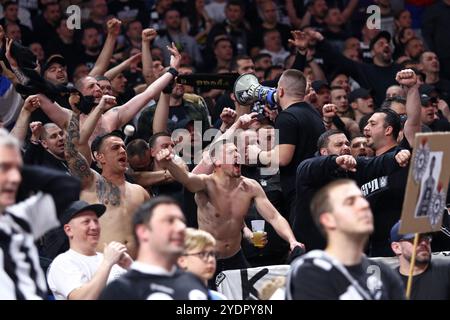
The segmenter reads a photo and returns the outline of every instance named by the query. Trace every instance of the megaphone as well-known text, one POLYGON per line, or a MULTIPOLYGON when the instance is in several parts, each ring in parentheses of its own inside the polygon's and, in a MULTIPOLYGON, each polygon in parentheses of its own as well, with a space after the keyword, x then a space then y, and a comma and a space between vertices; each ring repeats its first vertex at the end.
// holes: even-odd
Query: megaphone
POLYGON ((239 76, 235 82, 233 90, 234 95, 239 104, 248 106, 252 104, 257 101, 259 101, 265 104, 269 104, 270 108, 275 109, 277 108, 277 101, 276 88, 266 87, 261 85, 258 81, 257 77, 252 74, 244 74, 239 76))

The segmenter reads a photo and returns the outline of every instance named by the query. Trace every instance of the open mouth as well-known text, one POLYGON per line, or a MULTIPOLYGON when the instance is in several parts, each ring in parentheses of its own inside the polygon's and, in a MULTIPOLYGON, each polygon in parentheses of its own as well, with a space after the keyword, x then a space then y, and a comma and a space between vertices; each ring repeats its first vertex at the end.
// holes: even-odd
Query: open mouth
POLYGON ((127 160, 126 157, 123 157, 119 158, 118 162, 119 160, 119 163, 124 164, 126 164, 127 160))

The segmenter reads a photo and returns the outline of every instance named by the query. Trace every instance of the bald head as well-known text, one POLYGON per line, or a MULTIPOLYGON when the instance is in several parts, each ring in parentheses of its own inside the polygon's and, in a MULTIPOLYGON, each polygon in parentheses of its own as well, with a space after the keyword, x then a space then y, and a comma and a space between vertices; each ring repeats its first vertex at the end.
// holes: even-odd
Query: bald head
POLYGON ((43 125, 40 138, 42 140, 46 140, 50 131, 55 128, 60 128, 54 123, 47 123, 43 125))

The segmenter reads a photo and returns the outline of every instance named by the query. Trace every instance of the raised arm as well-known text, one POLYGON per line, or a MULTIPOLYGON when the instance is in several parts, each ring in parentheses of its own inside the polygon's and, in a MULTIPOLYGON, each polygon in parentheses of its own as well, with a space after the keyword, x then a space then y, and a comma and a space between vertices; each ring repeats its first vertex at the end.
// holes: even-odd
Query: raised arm
POLYGON ((130 66, 133 62, 138 61, 141 59, 141 53, 138 53, 134 55, 125 60, 118 65, 110 69, 104 73, 104 76, 108 78, 111 82, 114 78, 124 71, 130 68, 130 66))
POLYGON ((300 28, 301 26, 302 20, 297 16, 294 4, 294 0, 286 0, 286 9, 291 25, 292 25, 296 28, 300 28))
POLYGON ((90 166, 92 160, 92 156, 89 141, 93 133, 102 114, 107 110, 116 105, 116 98, 112 96, 104 95, 101 99, 98 105, 93 109, 85 120, 81 128, 80 133, 80 137, 77 146, 78 150, 84 157, 90 166))
POLYGON ((150 187, 157 184, 173 182, 174 181, 171 175, 168 170, 150 171, 134 171, 130 170, 126 172, 133 178, 136 183, 145 188, 150 187))
POLYGON ((129 100, 128 102, 123 105, 110 110, 105 113, 105 117, 114 124, 113 128, 117 129, 124 125, 128 122, 152 99, 156 97, 170 82, 176 75, 177 71, 175 70, 180 66, 181 56, 174 43, 172 46, 167 49, 172 53, 170 63, 171 69, 150 85, 145 91, 129 100))
POLYGON ((40 104, 38 96, 32 95, 26 99, 14 126, 10 134, 16 137, 19 141, 23 142, 26 137, 31 116, 32 112, 39 108, 39 104, 40 104))
POLYGON ((342 20, 344 21, 348 21, 351 17, 358 4, 358 0, 350 0, 345 8, 342 12, 342 20))
POLYGON ((155 37, 156 38, 157 34, 156 30, 149 28, 142 30, 142 72, 145 80, 148 85, 152 84, 156 80, 156 76, 153 71, 153 62, 151 52, 151 44, 155 37))
POLYGON ((107 37, 103 47, 99 56, 97 59, 93 69, 89 72, 89 76, 95 77, 96 76, 103 75, 107 69, 113 54, 114 49, 117 38, 120 33, 121 21, 115 18, 114 18, 107 21, 107 37))
POLYGON ((276 209, 268 199, 261 186, 254 180, 246 179, 245 183, 250 183, 254 192, 254 199, 256 208, 260 214, 265 220, 271 224, 279 236, 289 243, 291 251, 297 246, 304 248, 304 245, 296 240, 291 228, 286 220, 276 209))
POLYGON ((404 135, 411 147, 414 143, 414 138, 416 133, 421 131, 421 119, 420 115, 421 111, 421 103, 419 89, 419 85, 417 81, 417 77, 414 71, 410 69, 406 69, 397 73, 396 78, 397 81, 402 87, 405 91, 406 95, 406 105, 407 119, 404 126, 404 135))
POLYGON ((189 191, 193 193, 201 191, 206 189, 206 175, 198 175, 190 173, 184 169, 174 162, 174 155, 167 149, 162 149, 156 156, 156 160, 160 163, 162 167, 169 170, 174 179, 184 185, 189 191))
POLYGON ((81 128, 80 133, 80 137, 78 142, 80 145, 87 144, 91 136, 95 129, 97 124, 101 117, 101 115, 112 107, 116 105, 116 98, 112 96, 103 95, 99 103, 90 113, 84 122, 81 128))
POLYGON ((88 163, 82 154, 78 150, 77 146, 78 146, 80 134, 79 112, 73 112, 67 128, 67 134, 65 144, 65 157, 72 175, 81 179, 82 189, 86 189, 92 186, 95 180, 95 174, 90 168, 88 163))
POLYGON ((167 130, 167 125, 169 114, 169 108, 170 94, 165 93, 161 92, 155 111, 152 126, 152 131, 153 133, 157 133, 162 132, 167 130))
POLYGON ((38 94, 39 99, 40 103, 40 107, 44 112, 51 120, 55 124, 62 129, 66 128, 70 120, 72 115, 72 111, 62 107, 55 102, 51 102, 49 98, 42 94, 38 94))

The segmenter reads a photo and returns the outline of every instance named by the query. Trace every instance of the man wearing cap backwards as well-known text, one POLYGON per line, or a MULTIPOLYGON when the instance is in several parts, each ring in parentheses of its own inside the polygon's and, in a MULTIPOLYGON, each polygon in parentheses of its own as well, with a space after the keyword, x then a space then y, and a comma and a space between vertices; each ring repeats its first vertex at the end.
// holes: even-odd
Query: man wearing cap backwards
POLYGON ((373 216, 369 204, 354 181, 343 179, 332 182, 321 189, 314 196, 311 203, 311 211, 314 222, 327 239, 327 245, 324 251, 320 250, 315 250, 293 261, 288 275, 286 287, 286 299, 291 300, 379 300, 405 299, 400 279, 390 268, 382 263, 367 259, 364 254, 364 248, 369 236, 374 231, 373 216))
POLYGON ((373 58, 373 64, 361 63, 347 58, 333 48, 328 41, 324 40, 324 37, 319 32, 309 31, 312 37, 318 41, 317 46, 317 53, 323 57, 325 65, 329 65, 335 67, 339 67, 341 71, 347 74, 357 81, 362 87, 372 89, 374 94, 375 105, 380 106, 385 97, 386 89, 391 85, 395 84, 395 74, 403 68, 392 61, 391 35, 385 31, 380 32, 370 41, 370 48, 373 58))
POLYGON ((107 209, 100 222, 103 231, 100 237, 98 248, 100 251, 104 243, 115 241, 125 244, 130 255, 134 258, 136 253, 136 245, 131 228, 131 218, 136 209, 150 197, 146 190, 137 184, 131 184, 125 180, 125 172, 127 168, 127 154, 123 139, 116 131, 97 137, 93 143, 96 150, 96 162, 101 165, 102 171, 101 175, 89 168, 88 160, 79 152, 80 129, 79 112, 73 112, 67 130, 67 135, 65 143, 65 155, 71 174, 79 178, 82 184, 82 191, 80 199, 90 203, 103 203, 107 209))
MULTIPOLYGON (((447 259, 432 259, 431 254, 431 244, 432 238, 431 234, 419 234, 419 241, 416 252, 415 264, 413 270, 413 278, 411 295, 410 299, 415 300, 446 300, 450 299, 450 264, 447 259)), ((406 288, 410 267, 410 263, 413 249, 414 234, 407 234, 403 235, 399 233, 401 220, 392 227, 390 237, 392 250, 398 258, 399 266, 396 270, 399 274, 406 288)))
POLYGON ((88 300, 96 299, 107 283, 118 277, 125 272, 124 268, 128 268, 132 261, 130 257, 126 252, 126 246, 118 242, 113 241, 108 244, 102 244, 104 248, 103 254, 96 251, 100 239, 101 227, 98 219, 105 212, 106 208, 103 204, 90 204, 81 200, 73 203, 64 213, 61 220, 65 233, 69 239, 70 249, 55 258, 49 268, 47 276, 49 287, 57 300, 88 300))

